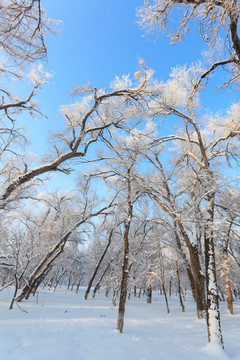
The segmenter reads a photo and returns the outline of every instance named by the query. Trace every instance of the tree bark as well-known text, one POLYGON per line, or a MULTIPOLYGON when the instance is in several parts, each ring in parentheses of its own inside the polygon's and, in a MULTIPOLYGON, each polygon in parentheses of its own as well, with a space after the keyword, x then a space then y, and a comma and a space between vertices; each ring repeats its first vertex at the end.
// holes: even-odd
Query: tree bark
POLYGON ((104 258, 111 243, 112 237, 114 231, 114 227, 109 234, 108 242, 102 254, 99 259, 92 276, 89 282, 84 297, 86 301, 88 297, 88 296, 94 280, 102 262, 104 258))
POLYGON ((100 277, 100 278, 94 288, 92 297, 94 298, 98 289, 100 288, 100 285, 103 278, 107 272, 110 267, 112 260, 108 263, 108 265, 107 266, 100 277))
MULTIPOLYGON (((182 257, 188 277, 192 291, 193 297, 195 301, 196 305, 197 317, 200 319, 205 317, 206 304, 205 301, 205 278, 201 273, 201 269, 198 252, 191 244, 187 234, 184 230, 183 226, 180 226, 180 232, 188 248, 190 256, 191 266, 188 260, 186 253, 183 251, 178 233, 174 231, 176 242, 177 248, 181 257, 182 257)), ((176 222, 174 226, 177 226, 176 222)))
POLYGON ((214 193, 207 194, 207 221, 205 231, 205 255, 206 277, 207 299, 207 319, 208 339, 209 343, 215 343, 219 345, 224 349, 221 329, 220 316, 218 298, 217 284, 216 273, 215 259, 214 238, 213 224, 214 216, 214 193))
POLYGON ((178 287, 178 291, 180 303, 182 310, 182 312, 185 312, 185 307, 182 299, 181 290, 180 276, 179 273, 178 263, 176 261, 176 271, 177 277, 178 287))
POLYGON ((140 287, 139 290, 138 294, 138 298, 142 297, 141 296, 142 291, 142 287, 140 287))
POLYGON ((151 284, 150 284, 147 289, 147 303, 152 303, 152 288, 151 284))
POLYGON ((228 309, 231 315, 232 313, 233 315, 233 300, 231 288, 231 284, 229 278, 226 278, 226 287, 227 303, 228 309))
POLYGON ((17 274, 14 275, 15 279, 15 287, 14 294, 9 307, 9 310, 12 310, 14 302, 16 298, 17 293, 19 286, 19 282, 17 276, 17 274))
MULTIPOLYGON (((193 295, 196 303, 197 317, 200 319, 205 317, 206 311, 205 288, 205 278, 201 271, 201 267, 198 250, 197 246, 194 246, 191 242, 181 222, 178 221, 178 226, 181 234, 184 240, 189 251, 193 280, 193 284, 191 284, 193 287, 193 295)), ((190 272, 187 273, 190 274, 190 272)))
POLYGON ((124 233, 123 238, 124 252, 123 256, 122 275, 121 285, 120 292, 119 306, 118 313, 117 328, 120 332, 121 334, 123 331, 124 321, 125 307, 127 294, 127 290, 129 271, 128 261, 129 253, 129 234, 132 216, 133 216, 133 207, 131 197, 131 192, 130 173, 130 169, 128 169, 128 216, 126 220, 125 218, 124 225, 124 233))
POLYGON ((76 294, 78 294, 80 285, 83 277, 84 273, 79 277, 79 280, 76 286, 76 294))
POLYGON ((165 299, 166 307, 168 315, 170 312, 168 301, 167 295, 164 282, 162 279, 162 288, 165 299))
POLYGON ((129 249, 128 236, 130 224, 130 222, 126 220, 125 223, 125 230, 123 239, 124 245, 123 265, 122 266, 122 276, 120 292, 119 307, 118 311, 117 330, 119 330, 121 334, 123 332, 124 320, 125 310, 125 306, 127 294, 128 273, 128 259, 129 249))

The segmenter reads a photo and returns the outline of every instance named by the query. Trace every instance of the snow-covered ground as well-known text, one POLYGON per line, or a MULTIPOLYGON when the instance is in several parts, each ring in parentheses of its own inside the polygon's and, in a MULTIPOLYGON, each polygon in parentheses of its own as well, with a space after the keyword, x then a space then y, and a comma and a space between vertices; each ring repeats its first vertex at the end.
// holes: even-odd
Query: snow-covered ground
MULTIPOLYGON (((12 288, 0 293, 0 360, 155 360, 218 360, 226 358, 213 349, 206 347, 207 341, 206 325, 204 320, 197 320, 195 314, 195 307, 191 300, 185 302, 186 312, 182 313, 177 298, 171 298, 170 303, 170 315, 166 312, 163 298, 155 294, 152 304, 146 304, 146 298, 137 298, 131 297, 127 304, 124 331, 122 335, 116 329, 117 308, 112 307, 111 297, 107 298, 101 293, 93 300, 90 296, 88 301, 83 299, 83 290, 77 295, 73 292, 67 292, 63 289, 59 289, 54 293, 50 291, 40 290, 37 296, 31 297, 29 301, 21 303, 22 310, 15 304, 13 310, 8 310, 12 288)), ((235 304, 235 314, 231 316, 225 309, 226 304, 222 302, 222 328, 226 352, 231 359, 240 360, 240 304, 235 304)))

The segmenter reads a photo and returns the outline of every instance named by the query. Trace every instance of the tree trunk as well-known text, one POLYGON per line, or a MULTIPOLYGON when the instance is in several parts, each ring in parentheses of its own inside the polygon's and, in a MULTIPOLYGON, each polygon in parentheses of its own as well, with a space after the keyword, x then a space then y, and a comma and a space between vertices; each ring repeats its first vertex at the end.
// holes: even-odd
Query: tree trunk
POLYGON ((169 282, 169 296, 171 299, 172 291, 172 275, 169 282))
POLYGON ((138 299, 139 298, 141 297, 142 287, 140 287, 138 295, 138 299))
MULTIPOLYGON (((203 287, 204 291, 203 294, 200 298, 199 294, 198 287, 199 280, 198 282, 199 275, 197 276, 193 276, 193 272, 198 271, 195 266, 191 266, 187 258, 187 256, 182 247, 179 235, 178 235, 177 231, 174 231, 176 242, 177 247, 179 254, 182 258, 184 262, 185 268, 187 273, 191 288, 193 297, 195 301, 197 309, 197 314, 198 318, 200 318, 204 317, 205 313, 205 288, 204 290, 205 283, 204 285, 205 280, 204 277, 200 276, 201 290, 203 287), (194 283, 197 281, 197 284, 194 283)), ((183 227, 180 227, 180 232, 182 236, 185 241, 185 243, 188 243, 189 247, 188 246, 189 253, 192 253, 192 256, 190 256, 191 263, 192 265, 192 261, 197 264, 199 261, 193 253, 195 252, 191 250, 191 245, 189 240, 187 234, 185 234, 183 227)), ((177 227, 177 222, 175 222, 173 226, 177 227)), ((200 265, 196 267, 199 269, 200 265)))
MULTIPOLYGON (((198 250, 197 246, 193 245, 190 240, 181 222, 178 221, 178 225, 182 236, 187 246, 189 253, 191 264, 191 275, 189 278, 193 293, 194 298, 196 303, 197 317, 200 319, 205 317, 206 311, 205 288, 205 278, 201 271, 201 267, 200 262, 198 250)), ((190 274, 189 269, 187 269, 188 277, 190 274)))
POLYGON ((207 219, 205 231, 205 255, 206 277, 207 299, 207 319, 208 339, 209 343, 215 343, 219 345, 223 348, 223 341, 221 329, 220 316, 218 297, 217 285, 216 274, 215 257, 214 240, 213 222, 214 218, 214 193, 210 193, 207 197, 207 219))
POLYGON ((57 279, 54 286, 53 291, 55 291, 60 281, 63 277, 72 264, 71 262, 71 264, 64 269, 65 268, 62 268, 63 272, 62 270, 62 274, 59 275, 57 279))
POLYGON ((83 277, 84 276, 84 272, 79 278, 79 280, 76 286, 76 294, 78 294, 80 285, 83 277))
POLYGON ((98 289, 100 288, 100 285, 103 278, 107 272, 111 264, 112 260, 108 263, 108 264, 104 271, 103 272, 100 278, 94 288, 92 297, 94 298, 98 289))
POLYGON ((76 281, 76 279, 73 279, 71 286, 71 291, 73 291, 76 281))
POLYGON ((72 275, 74 270, 72 268, 72 271, 70 271, 69 277, 68 281, 67 290, 69 290, 71 285, 72 275))
POLYGON ((226 291, 227 299, 228 311, 231 313, 229 314, 233 314, 233 300, 231 288, 231 284, 229 278, 226 278, 226 291))
POLYGON ((87 300, 88 296, 94 280, 102 262, 104 258, 111 243, 112 236, 114 231, 114 229, 112 229, 109 235, 107 246, 105 248, 102 254, 99 259, 92 276, 90 280, 84 296, 85 300, 87 300))
POLYGON ((121 334, 123 331, 124 322, 125 306, 126 302, 127 290, 129 271, 128 261, 129 255, 129 234, 131 221, 133 213, 133 207, 131 199, 131 194, 130 173, 130 169, 128 169, 128 216, 126 220, 125 218, 124 225, 123 243, 124 249, 123 259, 122 272, 122 276, 120 292, 119 307, 118 311, 117 330, 119 330, 121 334))
POLYGON ((122 267, 122 276, 120 292, 119 307, 118 311, 117 330, 119 330, 121 334, 123 331, 124 322, 125 308, 127 294, 128 274, 128 242, 125 238, 124 253, 124 259, 122 267))
POLYGON ((178 285, 178 290, 180 303, 182 310, 182 312, 185 312, 185 307, 182 299, 181 292, 181 287, 180 278, 178 266, 178 264, 176 261, 176 270, 178 285))
POLYGON ((150 284, 147 289, 147 303, 152 303, 152 288, 151 284, 150 284))
POLYGON ((162 289, 164 294, 166 306, 167 312, 169 315, 170 311, 168 303, 167 295, 164 283, 164 281, 162 281, 162 289))
MULTIPOLYGON (((54 278, 54 276, 52 276, 49 282, 48 289, 49 290, 50 290, 53 284, 54 278)), ((31 290, 30 288, 25 296, 25 299, 28 299, 34 287, 33 285, 31 288, 31 290)))
POLYGON ((17 274, 14 275, 15 279, 15 288, 13 297, 10 304, 9 309, 10 311, 13 307, 14 301, 15 301, 19 285, 19 280, 18 282, 17 274))

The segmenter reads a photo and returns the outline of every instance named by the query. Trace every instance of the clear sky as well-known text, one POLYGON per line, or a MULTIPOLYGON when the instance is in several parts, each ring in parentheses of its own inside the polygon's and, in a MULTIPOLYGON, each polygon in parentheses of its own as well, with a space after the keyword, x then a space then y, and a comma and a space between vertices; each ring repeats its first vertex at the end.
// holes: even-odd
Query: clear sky
MULTIPOLYGON (((169 44, 169 40, 165 33, 160 37, 153 35, 145 35, 137 24, 136 9, 143 5, 144 0, 71 0, 67 1, 61 0, 43 0, 42 3, 50 18, 59 20, 63 22, 58 36, 50 35, 46 38, 46 42, 48 50, 48 62, 46 66, 47 70, 55 74, 48 84, 39 92, 38 99, 44 113, 48 116, 47 120, 43 119, 39 122, 30 120, 27 125, 30 130, 30 136, 32 140, 32 146, 28 149, 42 155, 46 152, 48 134, 51 129, 56 130, 63 126, 63 120, 59 112, 59 106, 73 102, 69 95, 74 85, 83 85, 90 82, 94 87, 106 88, 116 75, 121 75, 135 72, 138 64, 138 58, 144 58, 150 68, 155 69, 155 76, 159 79, 167 79, 171 68, 177 65, 190 64, 201 59, 201 52, 203 48, 203 43, 198 34, 198 27, 192 30, 184 42, 174 46, 169 44)), ((225 106, 224 101, 228 103, 232 94, 225 94, 221 101, 212 101, 213 97, 207 99, 208 103, 212 103, 213 110, 219 107, 219 103, 225 106)))
POLYGON ((49 84, 44 86, 38 96, 41 107, 48 117, 48 120, 42 119, 40 123, 35 122, 30 126, 33 143, 32 150, 44 154, 46 140, 49 129, 56 129, 62 121, 59 111, 60 105, 69 103, 73 100, 68 96, 74 85, 83 85, 90 82, 95 87, 106 88, 116 75, 121 75, 135 72, 138 65, 138 58, 144 58, 150 68, 155 69, 155 75, 160 79, 166 79, 172 67, 178 64, 189 64, 200 57, 201 49, 197 32, 192 32, 185 43, 175 46, 170 46, 167 37, 145 36, 136 22, 136 9, 143 4, 143 0, 123 0, 119 1, 113 0, 71 0, 67 1, 59 0, 44 0, 43 5, 50 18, 62 20, 63 24, 58 36, 51 35, 47 37, 48 58, 47 71, 55 73, 49 84))

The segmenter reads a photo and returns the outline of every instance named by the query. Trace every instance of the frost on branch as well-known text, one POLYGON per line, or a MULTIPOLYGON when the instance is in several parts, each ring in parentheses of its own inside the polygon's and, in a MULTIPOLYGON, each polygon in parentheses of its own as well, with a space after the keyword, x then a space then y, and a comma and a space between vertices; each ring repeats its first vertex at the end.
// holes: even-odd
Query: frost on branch
POLYGON ((223 135, 227 136, 229 133, 236 134, 234 135, 240 137, 240 103, 233 103, 227 111, 227 115, 224 120, 223 123, 222 127, 223 135))
POLYGON ((94 95, 90 93, 83 97, 81 100, 69 105, 63 105, 60 107, 60 111, 64 116, 65 114, 66 124, 68 126, 79 126, 83 117, 90 109, 92 105, 92 103, 94 99, 94 95))
POLYGON ((53 75, 49 73, 44 71, 44 68, 42 64, 37 64, 39 65, 34 65, 31 71, 28 73, 27 78, 31 80, 34 86, 39 87, 47 82, 52 76, 53 75))
POLYGON ((151 83, 152 99, 149 103, 150 115, 156 114, 163 115, 170 111, 174 108, 185 109, 196 109, 199 105, 199 90, 202 88, 199 86, 194 93, 194 96, 192 96, 192 91, 194 86, 197 82, 201 73, 203 72, 203 68, 200 62, 196 64, 193 64, 189 67, 183 66, 179 66, 172 68, 169 79, 165 82, 159 82, 154 81, 151 83))
POLYGON ((196 0, 149 0, 139 9, 137 13, 139 20, 139 24, 144 31, 148 32, 155 31, 160 32, 166 29, 173 43, 181 41, 191 28, 192 24, 197 18, 199 19, 200 33, 203 40, 213 44, 217 41, 220 31, 224 29, 228 34, 231 30, 229 28, 229 18, 239 15, 239 1, 223 0, 225 1, 206 0, 202 1, 196 0), (171 19, 174 11, 174 16, 175 20, 173 23, 171 19))
POLYGON ((77 96, 82 96, 87 94, 94 93, 94 87, 93 89, 90 83, 87 84, 83 86, 75 86, 72 91, 71 90, 70 96, 74 97, 77 96))
POLYGON ((69 105, 61 106, 60 111, 65 117, 67 126, 74 128, 80 128, 84 122, 85 130, 89 131, 113 124, 125 125, 129 120, 135 122, 140 121, 146 109, 146 105, 149 100, 148 97, 156 96, 159 89, 158 83, 153 78, 153 71, 147 68, 144 62, 139 60, 139 70, 134 75, 133 80, 128 74, 121 77, 116 76, 113 82, 110 83, 111 90, 93 88, 88 84, 85 86, 75 87, 71 95, 79 98, 76 102, 69 105))
POLYGON ((219 148, 225 148, 225 154, 227 158, 228 164, 232 164, 230 159, 235 159, 236 161, 239 154, 240 128, 240 120, 239 116, 240 110, 240 103, 234 103, 227 109, 225 115, 218 113, 213 116, 209 116, 207 120, 208 120, 208 125, 212 132, 212 137, 215 139, 213 147, 217 152, 219 148))
POLYGON ((132 82, 130 78, 130 75, 124 75, 120 78, 119 76, 116 76, 114 80, 110 85, 113 90, 120 90, 126 88, 128 88, 132 86, 132 82))
MULTIPOLYGON (((165 85, 165 89, 164 94, 166 103, 170 106, 176 106, 187 107, 190 93, 191 93, 193 86, 203 71, 203 68, 200 62, 196 64, 192 64, 190 67, 182 66, 178 66, 172 69, 170 74, 170 78, 165 85)), ((194 100, 190 105, 195 107, 199 106, 199 100, 197 95, 194 100)))
POLYGON ((44 35, 50 31, 54 31, 61 22, 52 20, 47 18, 46 14, 41 5, 41 0, 34 1, 26 0, 17 1, 11 0, 7 1, 1 1, 0 26, 0 44, 6 55, 8 60, 8 66, 12 68, 12 66, 21 66, 25 64, 33 63, 37 60, 41 60, 47 57, 47 51, 44 40, 44 35))

